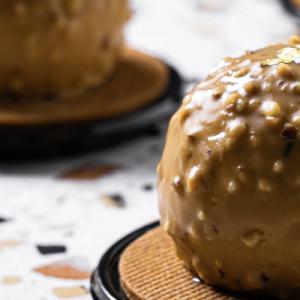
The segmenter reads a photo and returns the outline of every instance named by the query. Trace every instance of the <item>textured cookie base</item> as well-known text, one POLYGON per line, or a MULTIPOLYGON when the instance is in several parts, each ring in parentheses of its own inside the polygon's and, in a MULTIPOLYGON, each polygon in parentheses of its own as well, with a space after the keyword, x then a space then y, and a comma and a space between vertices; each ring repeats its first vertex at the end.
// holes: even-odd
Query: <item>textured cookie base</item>
POLYGON ((183 266, 182 262, 177 258, 172 240, 165 234, 162 228, 157 228, 152 230, 134 242, 126 249, 121 258, 119 267, 123 288, 130 300, 224 300, 233 300, 262 299, 235 295, 228 293, 219 292, 203 283, 198 283, 194 281, 192 276, 183 266))
POLYGON ((61 123, 76 123, 85 121, 104 120, 121 116, 133 112, 154 102, 165 90, 169 81, 169 68, 157 59, 137 51, 129 49, 124 49, 114 75, 106 84, 75 97, 40 99, 42 98, 13 99, 8 96, 4 99, 0 99, 0 126, 26 126, 45 125, 61 123))

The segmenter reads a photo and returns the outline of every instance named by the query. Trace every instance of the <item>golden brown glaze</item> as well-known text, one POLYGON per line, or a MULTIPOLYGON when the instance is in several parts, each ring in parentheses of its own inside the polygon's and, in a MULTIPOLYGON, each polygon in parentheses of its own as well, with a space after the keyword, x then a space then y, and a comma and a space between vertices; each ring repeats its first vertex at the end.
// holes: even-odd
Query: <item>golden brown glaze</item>
POLYGON ((20 94, 24 95, 51 94, 75 94, 89 87, 101 84, 112 74, 123 40, 122 35, 122 28, 129 15, 127 0, 9 0, 2 0, 0 4, 0 94, 20 94))
POLYGON ((180 108, 170 122, 166 144, 162 159, 158 167, 159 177, 160 208, 162 220, 165 229, 172 237, 176 245, 178 254, 189 269, 210 284, 238 291, 248 291, 288 298, 300 293, 300 147, 298 130, 300 126, 300 49, 299 38, 293 37, 288 45, 275 45, 253 52, 249 52, 238 58, 227 58, 186 96, 180 108))

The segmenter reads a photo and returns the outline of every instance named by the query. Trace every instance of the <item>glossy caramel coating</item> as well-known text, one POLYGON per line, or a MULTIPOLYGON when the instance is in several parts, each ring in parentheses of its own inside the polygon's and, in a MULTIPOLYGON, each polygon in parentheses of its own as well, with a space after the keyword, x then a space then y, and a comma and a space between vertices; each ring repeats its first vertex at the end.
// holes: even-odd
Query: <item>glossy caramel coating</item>
POLYGON ((108 80, 112 73, 123 42, 122 28, 129 15, 127 0, 8 0, 2 0, 0 4, 0 94, 40 95, 75 94, 84 90, 100 84, 108 80))
POLYGON ((164 228, 173 238, 179 256, 190 270, 209 284, 234 290, 272 295, 282 298, 292 297, 300 293, 300 144, 299 140, 300 118, 300 45, 295 37, 288 44, 271 46, 257 51, 248 52, 238 58, 227 58, 186 96, 180 108, 171 120, 162 160, 158 166, 159 178, 160 211, 164 228))

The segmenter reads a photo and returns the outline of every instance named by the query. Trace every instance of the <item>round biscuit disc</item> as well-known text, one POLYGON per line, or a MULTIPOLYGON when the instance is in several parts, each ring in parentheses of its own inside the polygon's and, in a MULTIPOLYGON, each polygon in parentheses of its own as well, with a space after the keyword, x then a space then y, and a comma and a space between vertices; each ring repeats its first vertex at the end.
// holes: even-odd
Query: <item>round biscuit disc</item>
POLYGON ((95 300, 184 300, 266 300, 266 298, 253 297, 217 290, 194 278, 184 267, 182 263, 177 256, 171 239, 156 222, 134 232, 121 240, 109 249, 102 259, 97 270, 93 274, 91 291, 95 300))

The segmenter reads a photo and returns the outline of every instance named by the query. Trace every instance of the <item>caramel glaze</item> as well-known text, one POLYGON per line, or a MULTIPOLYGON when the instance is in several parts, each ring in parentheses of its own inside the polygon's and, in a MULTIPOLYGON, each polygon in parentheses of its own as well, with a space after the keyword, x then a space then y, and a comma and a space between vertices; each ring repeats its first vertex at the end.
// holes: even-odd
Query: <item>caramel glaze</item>
POLYGON ((5 95, 12 93, 24 95, 57 94, 67 93, 75 94, 88 88, 102 83, 109 78, 113 70, 123 42, 122 28, 129 15, 127 0, 2 0, 0 4, 0 94, 5 95))
POLYGON ((190 270, 209 284, 237 291, 245 291, 287 298, 300 294, 300 147, 298 131, 300 127, 300 57, 300 45, 298 38, 292 37, 290 44, 270 46, 260 50, 246 53, 238 58, 227 58, 185 97, 181 106, 171 120, 162 159, 158 167, 159 179, 160 211, 164 228, 173 238, 179 256, 190 270))

